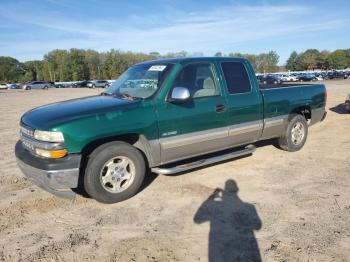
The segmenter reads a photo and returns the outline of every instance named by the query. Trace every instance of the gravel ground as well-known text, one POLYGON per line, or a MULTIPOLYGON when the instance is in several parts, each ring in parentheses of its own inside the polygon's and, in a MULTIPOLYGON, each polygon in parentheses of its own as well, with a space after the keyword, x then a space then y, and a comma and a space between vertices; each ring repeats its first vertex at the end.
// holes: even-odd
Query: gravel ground
POLYGON ((0 148, 2 152, 0 156, 0 261, 153 261, 209 261, 222 261, 246 261, 260 258, 264 261, 350 261, 350 115, 342 111, 340 106, 350 89, 350 80, 326 81, 328 92, 328 115, 325 121, 310 128, 308 141, 300 152, 290 153, 279 150, 271 143, 260 143, 255 155, 174 176, 150 176, 142 191, 130 200, 112 205, 105 205, 79 195, 72 201, 55 197, 26 181, 17 166, 14 155, 14 145, 18 138, 18 123, 21 115, 33 107, 48 103, 94 94, 99 90, 79 89, 61 89, 24 91, 18 90, 0 91, 0 148))

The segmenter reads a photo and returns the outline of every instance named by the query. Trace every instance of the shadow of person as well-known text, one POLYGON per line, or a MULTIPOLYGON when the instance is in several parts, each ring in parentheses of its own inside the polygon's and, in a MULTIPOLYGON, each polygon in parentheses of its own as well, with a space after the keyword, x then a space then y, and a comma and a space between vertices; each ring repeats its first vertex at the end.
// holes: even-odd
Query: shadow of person
POLYGON ((231 179, 226 181, 225 185, 225 189, 217 188, 200 207, 197 211, 194 217, 194 222, 198 224, 210 221, 209 246, 209 262, 236 261, 261 261, 261 257, 256 239, 254 235, 254 230, 259 230, 262 224, 254 205, 242 201, 238 196, 238 188, 236 182, 231 179))
POLYGON ((340 103, 342 104, 338 104, 338 105, 328 109, 331 110, 333 112, 340 114, 349 114, 349 110, 348 112, 345 107, 345 103, 340 103))

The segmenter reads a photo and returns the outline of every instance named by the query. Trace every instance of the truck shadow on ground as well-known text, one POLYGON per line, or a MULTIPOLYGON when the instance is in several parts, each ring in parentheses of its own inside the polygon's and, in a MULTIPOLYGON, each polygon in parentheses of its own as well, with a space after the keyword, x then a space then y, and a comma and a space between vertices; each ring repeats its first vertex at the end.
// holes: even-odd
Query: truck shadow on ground
POLYGON ((253 232, 260 229, 262 224, 254 205, 242 201, 237 195, 239 188, 234 180, 230 179, 226 181, 224 189, 218 188, 208 197, 199 208, 193 218, 194 222, 200 224, 206 222, 210 223, 208 254, 208 258, 209 262, 244 261, 261 261, 260 253, 257 241, 253 232))
POLYGON ((328 109, 331 110, 333 112, 340 114, 349 114, 349 113, 345 108, 345 107, 344 103, 340 103, 342 104, 339 104, 336 106, 328 109))

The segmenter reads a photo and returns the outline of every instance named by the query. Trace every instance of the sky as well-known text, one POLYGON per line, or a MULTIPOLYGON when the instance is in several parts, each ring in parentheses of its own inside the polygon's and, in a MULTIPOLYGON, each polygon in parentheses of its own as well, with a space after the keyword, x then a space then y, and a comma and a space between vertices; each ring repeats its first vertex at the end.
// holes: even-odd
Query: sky
POLYGON ((310 48, 330 51, 342 48, 350 48, 350 1, 337 0, 327 1, 288 1, 248 0, 244 1, 222 0, 145 0, 141 1, 85 0, 0 0, 0 56, 11 56, 23 62, 29 60, 42 59, 44 54, 54 49, 67 49, 74 48, 93 49, 99 51, 107 51, 113 48, 122 50, 148 53, 156 51, 162 54, 184 50, 192 54, 200 52, 207 56, 212 56, 219 51, 225 54, 238 52, 256 54, 273 50, 280 54, 280 64, 284 64, 292 51, 302 52, 310 48))

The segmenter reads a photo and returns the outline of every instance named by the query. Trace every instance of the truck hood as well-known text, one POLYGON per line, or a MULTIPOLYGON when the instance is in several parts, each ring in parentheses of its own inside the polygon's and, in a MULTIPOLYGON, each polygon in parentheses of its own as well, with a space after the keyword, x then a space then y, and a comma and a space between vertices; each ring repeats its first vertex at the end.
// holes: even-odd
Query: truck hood
POLYGON ((134 108, 139 105, 141 100, 134 100, 120 99, 116 97, 110 96, 97 95, 83 98, 76 99, 50 104, 32 109, 23 115, 21 119, 22 123, 32 128, 44 130, 49 130, 60 125, 60 124, 79 119, 108 113, 112 111, 123 110, 130 108, 134 108))

